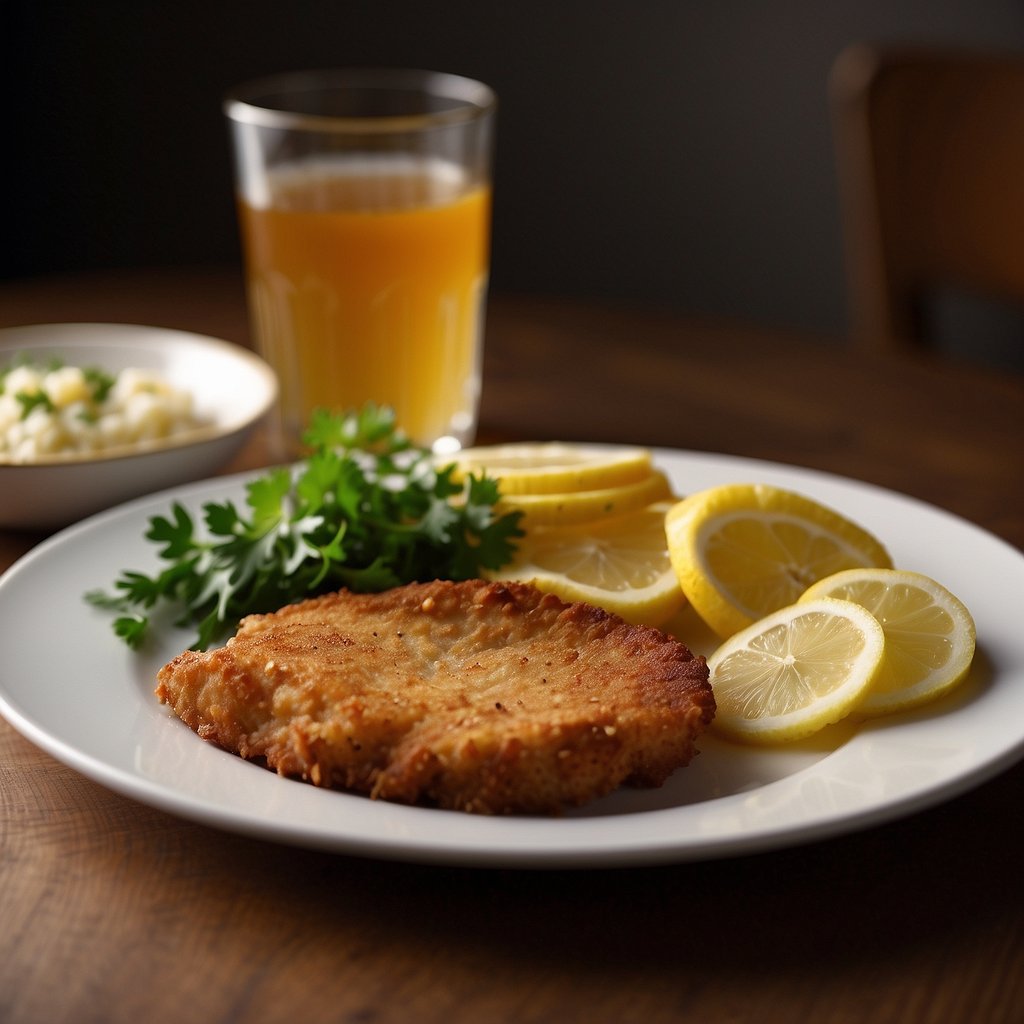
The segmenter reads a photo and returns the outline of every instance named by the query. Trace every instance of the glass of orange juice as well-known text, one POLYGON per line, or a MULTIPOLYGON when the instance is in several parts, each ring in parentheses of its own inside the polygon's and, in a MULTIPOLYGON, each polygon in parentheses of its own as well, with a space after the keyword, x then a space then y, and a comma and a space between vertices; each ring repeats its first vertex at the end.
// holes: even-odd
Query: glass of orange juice
POLYGON ((280 393, 276 442, 283 458, 299 454, 301 436, 314 409, 349 410, 371 401, 394 408, 399 426, 419 445, 452 452, 474 440, 479 399, 484 308, 489 267, 491 180, 495 98, 488 86, 459 76, 408 70, 366 69, 285 74, 235 88, 224 100, 232 137, 251 324, 258 349, 280 376, 280 393))

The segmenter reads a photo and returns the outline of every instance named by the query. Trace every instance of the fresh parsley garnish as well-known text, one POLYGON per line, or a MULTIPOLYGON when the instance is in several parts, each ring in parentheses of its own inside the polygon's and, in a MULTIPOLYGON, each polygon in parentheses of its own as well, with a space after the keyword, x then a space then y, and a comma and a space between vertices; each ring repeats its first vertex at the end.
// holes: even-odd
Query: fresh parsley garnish
POLYGON ((145 537, 157 545, 164 568, 153 576, 126 570, 113 584, 114 592, 93 591, 85 595, 90 603, 117 613, 112 628, 132 648, 140 647, 153 627, 154 612, 165 606, 175 609, 177 625, 199 629, 194 649, 204 649, 233 629, 244 615, 274 610, 290 602, 342 587, 357 591, 376 591, 418 580, 476 578, 485 569, 497 570, 512 558, 515 537, 522 536, 518 513, 495 514, 498 482, 485 476, 456 480, 454 466, 440 466, 430 451, 413 446, 396 426, 391 410, 370 405, 345 416, 315 413, 304 439, 311 452, 298 466, 275 468, 249 482, 243 509, 230 501, 206 503, 202 508, 203 532, 183 504, 173 502, 169 514, 151 517, 145 537))
MULTIPOLYGON (((27 354, 19 353, 8 363, 0 368, 0 393, 4 390, 6 380, 13 371, 20 368, 28 368, 43 376, 64 368, 67 364, 60 357, 51 357, 43 362, 36 362, 27 354)), ((98 367, 88 366, 82 368, 82 373, 94 407, 102 406, 107 400, 116 382, 116 376, 98 367)), ((20 403, 22 408, 20 418, 25 419, 37 407, 51 413, 56 411, 56 406, 46 393, 40 390, 14 392, 15 399, 20 403)), ((95 419, 95 407, 87 410, 88 415, 95 419)))
POLYGON ((55 412, 55 405, 46 393, 42 391, 27 392, 19 391, 13 395, 22 408, 20 416, 22 420, 26 419, 34 408, 41 408, 48 412, 55 412))
POLYGON ((116 382, 115 376, 97 367, 90 366, 83 368, 83 375, 91 393, 92 401, 98 405, 102 405, 107 399, 116 382))

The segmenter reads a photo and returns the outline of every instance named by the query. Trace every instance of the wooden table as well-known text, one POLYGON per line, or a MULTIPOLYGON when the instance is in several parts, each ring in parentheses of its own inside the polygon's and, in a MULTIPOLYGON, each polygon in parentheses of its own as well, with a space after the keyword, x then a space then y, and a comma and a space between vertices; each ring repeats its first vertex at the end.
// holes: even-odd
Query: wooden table
MULTIPOLYGON (((1024 898, 1018 833, 1024 764, 935 809, 854 835, 771 853, 669 867, 571 872, 456 869, 371 861, 281 847, 183 822, 110 793, 53 760, 0 721, 0 1022, 304 1021, 390 1022, 571 1021, 941 1022, 1024 1021, 1024 898)), ((495 299, 490 306, 482 428, 485 439, 554 438, 621 441, 741 454, 815 467, 877 483, 939 504, 1024 549, 1024 379, 961 366, 853 353, 837 343, 775 332, 553 300, 495 299)), ((67 320, 134 321, 204 331, 244 342, 247 335, 240 281, 231 272, 180 271, 112 274, 0 285, 0 325, 67 320)), ((0 570, 7 567, 41 537, 0 533, 0 570)), ((261 463, 257 440, 232 469, 261 463)))

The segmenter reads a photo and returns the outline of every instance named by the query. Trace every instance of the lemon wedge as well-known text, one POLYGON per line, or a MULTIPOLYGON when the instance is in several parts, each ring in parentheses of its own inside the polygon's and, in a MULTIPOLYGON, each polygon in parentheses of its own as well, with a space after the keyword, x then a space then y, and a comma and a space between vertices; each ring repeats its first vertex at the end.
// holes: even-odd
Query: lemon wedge
POLYGON ((734 484, 715 487, 686 497, 669 510, 665 525, 671 561, 684 594, 701 617, 723 639, 772 612, 794 603, 811 584, 842 569, 867 566, 891 567, 892 562, 883 546, 864 529, 827 507, 797 493, 762 484, 734 484))
POLYGON ((499 512, 518 510, 524 514, 520 524, 527 529, 542 526, 563 526, 604 519, 643 509, 655 502, 670 498, 673 494, 667 477, 659 471, 653 471, 639 481, 614 487, 547 494, 517 494, 501 498, 498 508, 499 512))
POLYGON ((918 573, 891 569, 852 569, 837 573, 811 586, 800 599, 801 603, 827 596, 852 601, 866 608, 881 623, 886 639, 882 671, 856 710, 865 715, 879 715, 920 705, 947 693, 966 678, 973 660, 976 644, 975 623, 966 606, 937 581, 918 573))
POLYGON ((611 518, 562 527, 540 527, 529 531, 518 543, 514 560, 488 578, 528 582, 567 601, 581 601, 615 612, 631 623, 658 626, 680 611, 685 601, 671 566, 665 538, 664 519, 670 502, 658 502, 638 511, 611 518))
POLYGON ((455 463, 456 477, 484 472, 500 481, 502 495, 539 494, 552 494, 617 487, 641 481, 652 472, 651 453, 645 448, 596 447, 560 442, 523 442, 508 444, 467 448, 443 460, 447 463, 455 463))
POLYGON ((760 745, 796 741, 842 719, 862 701, 882 669, 886 636, 874 616, 858 604, 833 598, 818 598, 778 610, 726 640, 708 659, 711 683, 717 706, 714 726, 731 737, 760 745))

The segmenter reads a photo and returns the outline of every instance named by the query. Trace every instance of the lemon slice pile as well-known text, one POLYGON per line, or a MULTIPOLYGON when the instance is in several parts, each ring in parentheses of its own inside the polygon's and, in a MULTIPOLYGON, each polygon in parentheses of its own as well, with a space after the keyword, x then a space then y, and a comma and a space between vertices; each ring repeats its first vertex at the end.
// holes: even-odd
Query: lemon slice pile
POLYGON ((661 625, 681 608, 685 600, 670 561, 664 527, 672 490, 665 475, 653 467, 649 450, 637 448, 601 448, 563 443, 524 443, 467 449, 456 456, 456 474, 485 471, 498 480, 501 492, 500 511, 521 511, 525 536, 517 541, 515 560, 489 577, 528 582, 567 601, 583 601, 616 613, 633 624, 661 625))
POLYGON ((529 582, 568 601, 584 601, 617 613, 630 622, 658 626, 667 623, 687 602, 721 642, 707 660, 717 704, 715 728, 733 738, 766 745, 802 739, 849 715, 872 716, 915 707, 950 691, 967 677, 975 652, 975 625, 965 605, 934 579, 894 568, 886 548, 870 532, 837 511, 800 494, 764 484, 723 484, 677 500, 647 450, 531 443, 469 449, 457 455, 457 474, 486 472, 499 481, 501 510, 519 510, 525 532, 512 563, 490 577, 529 582))
POLYGON ((920 574, 894 569, 887 551, 873 535, 839 513, 804 496, 766 485, 740 484, 710 488, 674 504, 666 518, 667 543, 680 586, 695 611, 723 642, 708 660, 718 709, 715 722, 720 732, 755 743, 776 743, 801 739, 853 712, 862 717, 914 708, 949 691, 967 677, 974 656, 976 639, 974 622, 964 604, 937 582, 920 574))

